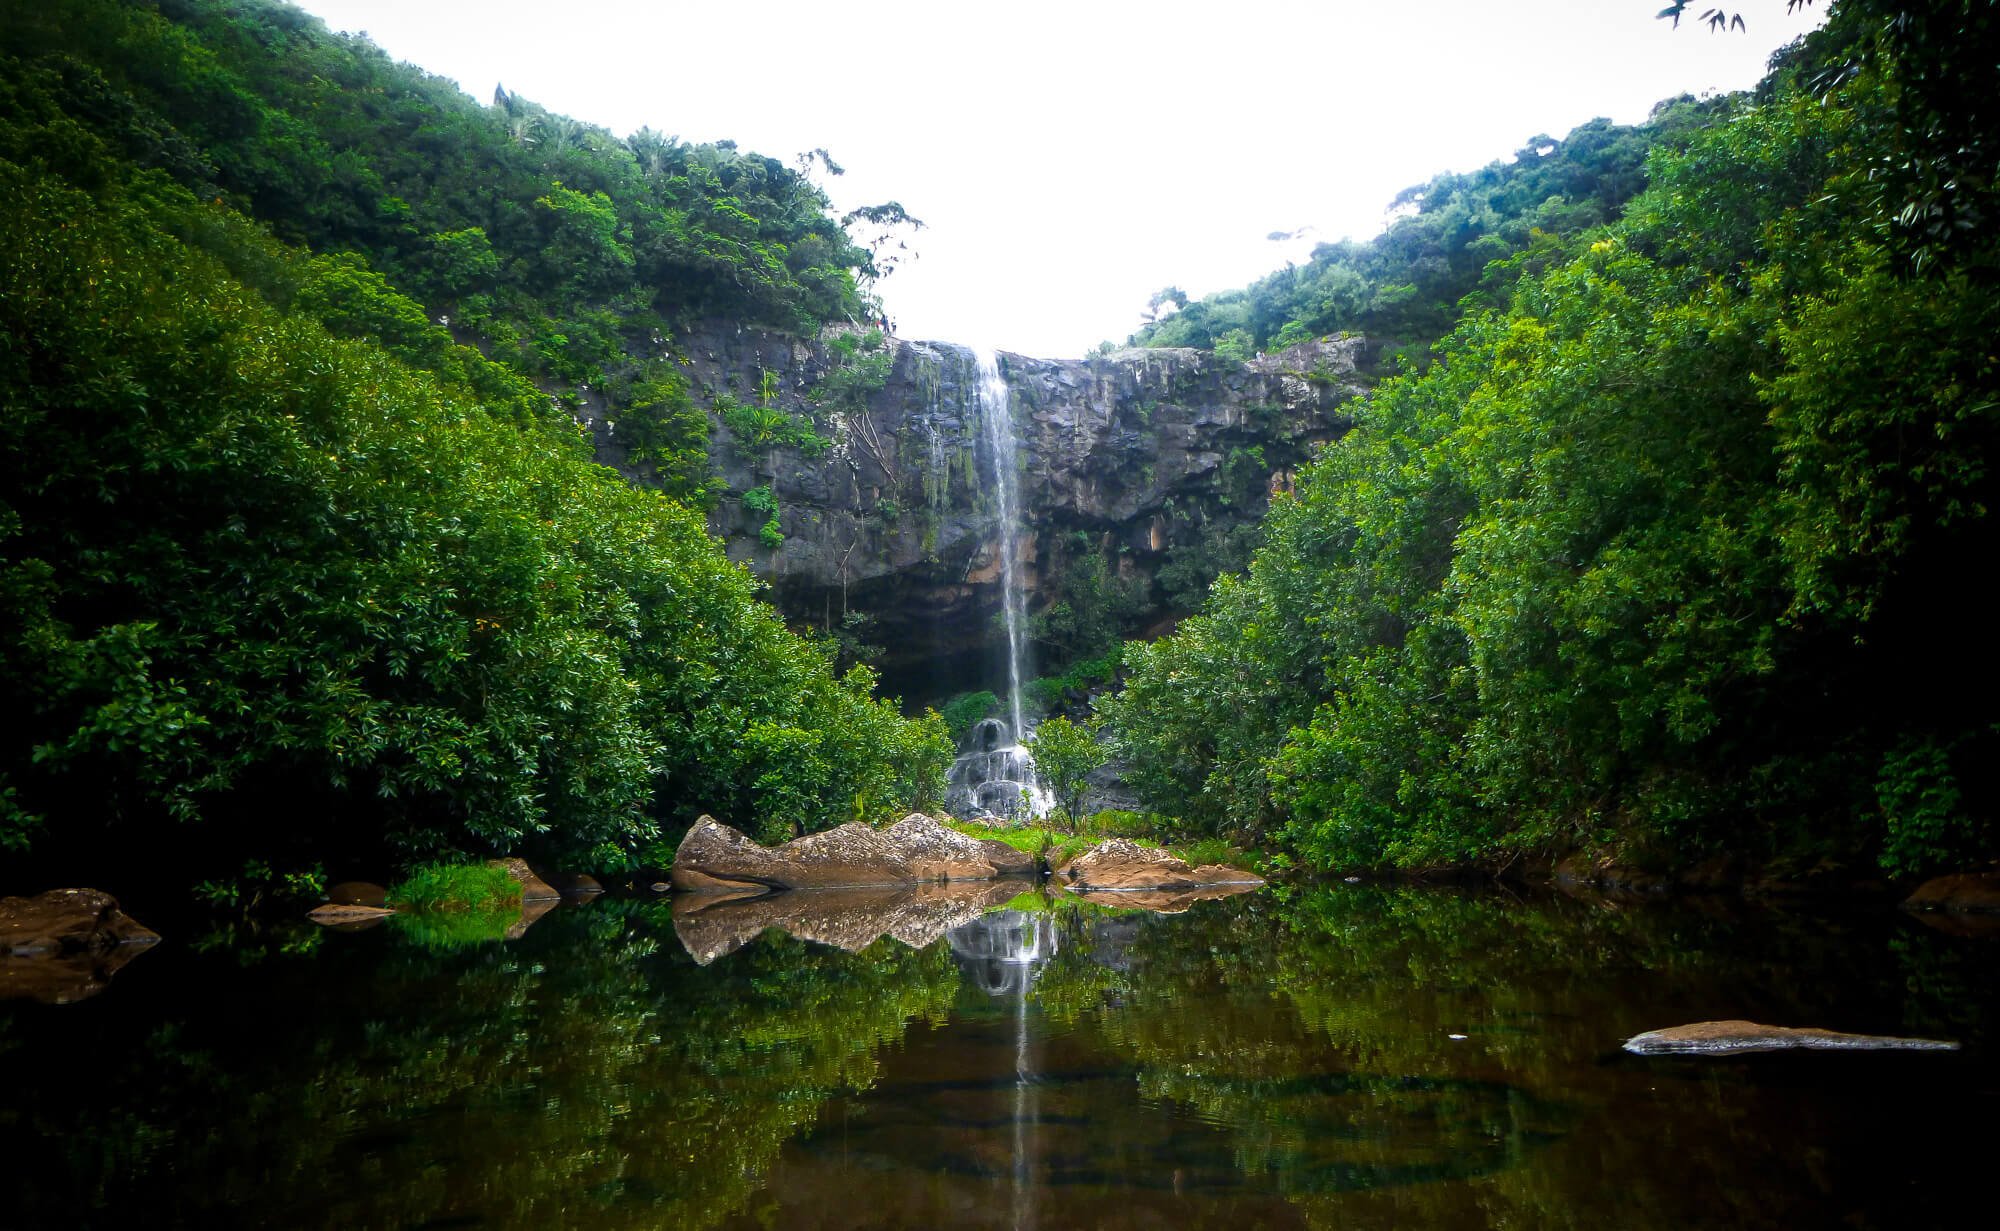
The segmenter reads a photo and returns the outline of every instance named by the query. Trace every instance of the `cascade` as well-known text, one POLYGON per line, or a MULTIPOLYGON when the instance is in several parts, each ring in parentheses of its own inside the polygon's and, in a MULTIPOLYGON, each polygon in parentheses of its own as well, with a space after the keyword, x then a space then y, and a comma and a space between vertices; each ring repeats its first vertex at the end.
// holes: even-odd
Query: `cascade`
POLYGON ((993 471, 998 521, 1002 610, 1007 652, 1007 719, 990 718, 975 725, 948 774, 947 809, 957 816, 1014 818, 1046 812, 1051 802, 1034 775, 1032 756, 1022 744, 1030 731, 1025 723, 1021 696, 1025 659, 1025 594, 1020 575, 1021 528, 1017 446, 1010 407, 1010 392, 995 352, 981 348, 974 352, 978 375, 978 410, 993 471))

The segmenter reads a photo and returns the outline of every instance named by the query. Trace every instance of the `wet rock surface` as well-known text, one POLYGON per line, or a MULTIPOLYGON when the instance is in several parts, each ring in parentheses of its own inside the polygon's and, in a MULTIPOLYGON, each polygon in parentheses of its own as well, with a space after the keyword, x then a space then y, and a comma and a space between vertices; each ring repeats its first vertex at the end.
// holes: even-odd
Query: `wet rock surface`
POLYGON ((1726 1055, 1789 1049, 1842 1050, 1905 1050, 1938 1051, 1958 1050, 1959 1044, 1953 1041, 1844 1033, 1814 1027, 1794 1028, 1767 1025, 1741 1020, 1727 1020, 1696 1023, 1643 1033, 1625 1041, 1624 1050, 1641 1055, 1726 1055))
POLYGON ((348 903, 329 902, 309 911, 306 917, 311 921, 334 930, 357 931, 378 925, 384 920, 394 915, 394 911, 385 907, 348 903))
POLYGON ((1207 865, 1197 868, 1166 851, 1139 845, 1131 840, 1114 838, 1106 841, 1074 858, 1054 873, 1055 882, 1073 892, 1189 891, 1215 886, 1233 886, 1245 890, 1262 886, 1265 882, 1254 874, 1222 865, 1207 865))
POLYGON ((1032 873, 1032 863, 1009 847, 1005 855, 922 814, 911 814, 884 831, 854 822, 768 848, 710 817, 702 817, 683 839, 677 851, 670 881, 676 890, 700 893, 902 885, 951 880, 981 880, 1032 873))
POLYGON ((111 895, 89 888, 56 889, 31 897, 0 898, 0 998, 24 998, 52 1004, 72 1003, 100 993, 117 970, 162 938, 124 914, 111 895))

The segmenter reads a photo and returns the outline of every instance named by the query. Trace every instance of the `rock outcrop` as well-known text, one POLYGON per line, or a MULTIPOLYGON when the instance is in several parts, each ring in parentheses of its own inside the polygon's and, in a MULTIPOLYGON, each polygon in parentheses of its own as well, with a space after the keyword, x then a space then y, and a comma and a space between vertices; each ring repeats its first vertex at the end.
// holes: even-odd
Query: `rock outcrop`
MULTIPOLYGON (((711 527, 772 589, 773 598, 793 621, 835 626, 846 612, 871 616, 864 639, 885 648, 879 664, 891 686, 921 670, 933 679, 982 675, 1000 603, 999 534, 972 352, 951 344, 890 339, 878 356, 859 358, 879 367, 879 382, 830 379, 858 362, 829 344, 712 322, 682 335, 675 343, 697 403, 711 408, 711 462, 730 492, 712 510, 711 527), (732 401, 796 415, 829 444, 824 450, 738 440, 722 412, 732 401), (741 496, 767 488, 772 504, 748 509, 741 496), (763 530, 774 515, 783 538, 774 549, 763 530)), ((1317 341, 1244 364, 1190 349, 1130 349, 1076 361, 1002 354, 1021 454, 1022 576, 1032 601, 1080 551, 1096 552, 1146 589, 1171 548, 1196 546, 1222 526, 1255 520, 1317 444, 1338 437, 1349 425, 1347 404, 1372 385, 1383 347, 1377 340, 1349 337, 1317 341)), ((579 412, 595 435, 600 459, 644 484, 651 472, 627 458, 617 423, 620 408, 593 395, 579 412)))
POLYGON ((683 892, 731 892, 906 885, 949 880, 982 880, 1033 873, 1032 861, 1004 844, 987 845, 921 814, 913 814, 882 831, 856 821, 768 848, 710 817, 702 817, 687 833, 676 852, 670 883, 683 892))
POLYGON ((1623 1045, 1626 1051, 1642 1055, 1692 1054, 1705 1055, 1727 1055, 1786 1049, 1859 1050, 1956 1050, 1960 1045, 1952 1041, 1842 1033, 1818 1028, 1790 1028, 1765 1025, 1741 1020, 1726 1020, 1697 1023, 1643 1033, 1627 1040, 1623 1045))
POLYGON ((114 897, 88 887, 52 890, 33 897, 0 897, 0 998, 26 998, 54 1004, 71 1003, 102 992, 112 974, 161 938, 123 913, 114 897))
POLYGON ((1167 851, 1146 847, 1126 839, 1114 838, 1106 841, 1071 860, 1053 874, 1058 884, 1073 892, 1167 892, 1196 890, 1212 887, 1235 887, 1246 891, 1266 884, 1253 874, 1222 865, 1205 865, 1196 869, 1167 851))

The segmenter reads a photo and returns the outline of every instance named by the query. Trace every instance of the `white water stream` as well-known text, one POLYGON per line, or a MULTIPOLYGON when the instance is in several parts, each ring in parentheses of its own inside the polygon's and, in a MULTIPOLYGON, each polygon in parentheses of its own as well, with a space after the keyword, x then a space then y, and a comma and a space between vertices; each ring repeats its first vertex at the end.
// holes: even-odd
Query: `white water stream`
POLYGON ((976 349, 978 410, 992 467, 998 518, 998 546, 1007 655, 1006 719, 989 719, 975 725, 949 775, 948 809, 959 815, 1022 818, 1045 814, 1053 801, 1037 782, 1031 755, 1022 744, 1029 732, 1023 712, 1022 683, 1026 668, 1026 598, 1020 574, 1022 537, 1018 467, 1019 457, 1011 411, 1011 394, 995 351, 976 349))

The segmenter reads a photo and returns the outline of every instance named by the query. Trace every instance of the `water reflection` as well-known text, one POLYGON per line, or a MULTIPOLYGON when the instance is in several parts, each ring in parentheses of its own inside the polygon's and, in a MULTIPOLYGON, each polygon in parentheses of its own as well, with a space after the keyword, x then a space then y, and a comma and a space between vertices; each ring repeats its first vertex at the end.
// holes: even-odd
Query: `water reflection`
POLYGON ((1024 898, 995 902, 877 910, 865 927, 842 932, 830 900, 673 906, 611 902, 557 910, 518 939, 434 950, 387 929, 306 944, 165 946, 84 1005, 0 1007, 0 1155, 10 1162, 0 1225, 503 1226, 584 1222, 603 1227, 1140 1226, 1901 1226, 1937 1223, 1977 1195, 1986 1150, 1980 1133, 1921 1132, 2000 1092, 1991 1047, 2000 947, 1881 916, 1807 916, 1752 907, 1642 909, 1360 887, 1199 903, 1176 917, 1024 898), (1616 1050, 1636 1030, 1719 1016, 1964 1039, 1959 1056, 1644 1061, 1616 1050))
POLYGON ((1018 1230, 1036 1226, 1034 1164, 1036 1123, 1039 1117, 1036 1056, 1028 1016, 1028 996, 1037 976, 1057 953, 1058 935, 1053 916, 1043 911, 1002 910, 953 929, 946 937, 962 974, 990 997, 1012 1002, 1015 1040, 1012 1098, 1012 1226, 1018 1230))

